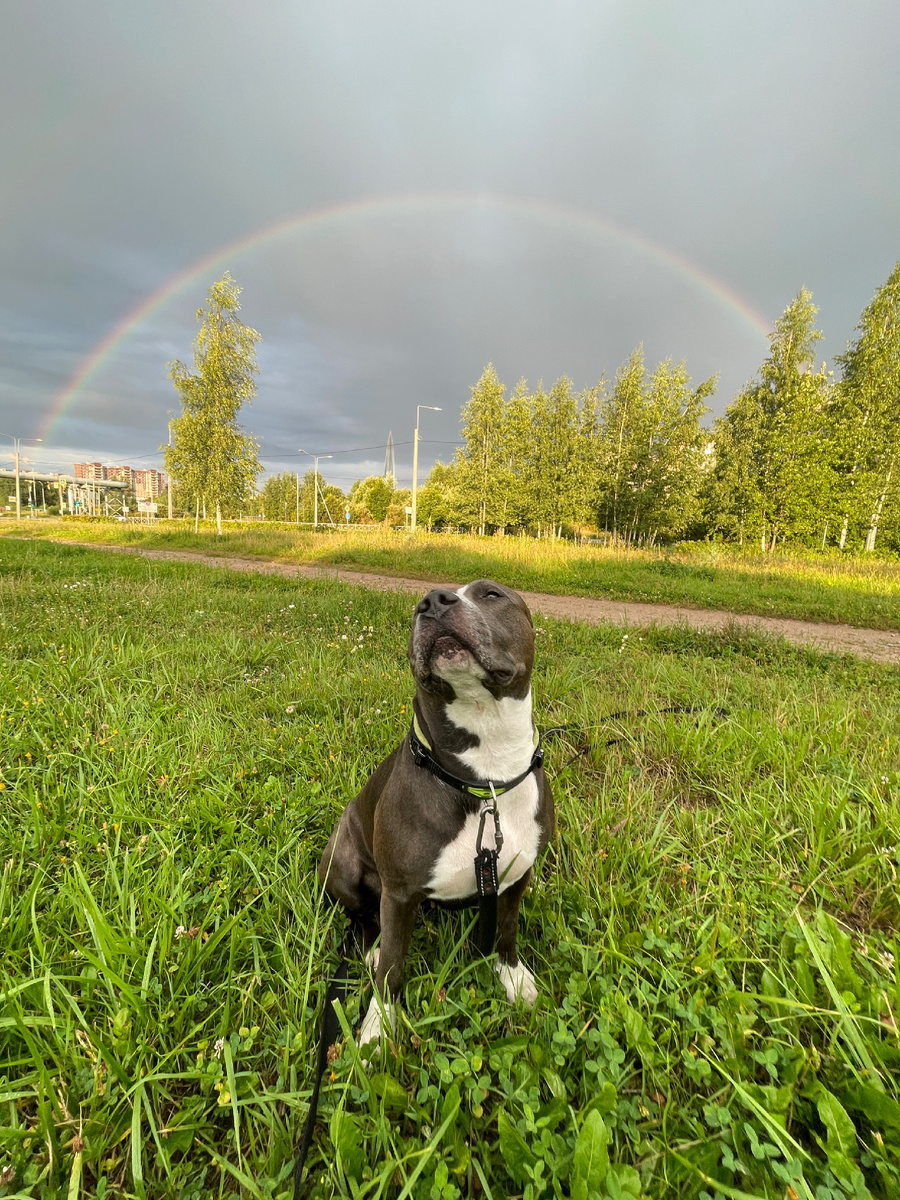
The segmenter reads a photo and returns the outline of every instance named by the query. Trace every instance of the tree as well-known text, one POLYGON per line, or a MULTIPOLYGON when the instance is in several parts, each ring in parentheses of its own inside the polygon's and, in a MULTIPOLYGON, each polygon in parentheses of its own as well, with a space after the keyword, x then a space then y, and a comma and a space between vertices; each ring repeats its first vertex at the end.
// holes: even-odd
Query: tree
POLYGON ((349 502, 354 522, 364 524, 381 523, 386 520, 393 500, 395 489, 392 480, 381 475, 355 481, 351 488, 349 502))
POLYGON ((613 389, 603 397, 600 403, 599 420, 603 435, 596 459, 596 505, 598 521, 612 532, 614 541, 623 536, 632 519, 631 493, 631 473, 640 432, 644 404, 645 378, 643 347, 639 346, 617 372, 613 389))
POLYGON ((193 499, 197 520, 201 506, 215 505, 218 535, 222 533, 222 506, 239 506, 249 495, 261 467, 258 458, 258 442, 236 422, 243 403, 251 403, 257 389, 253 377, 258 370, 255 346, 262 336, 238 320, 240 289, 228 272, 208 289, 207 308, 196 310, 200 329, 193 348, 194 374, 178 359, 169 364, 169 375, 182 399, 182 415, 172 420, 173 445, 163 445, 166 469, 180 488, 193 499))
POLYGON ((803 287, 776 323, 770 339, 770 353, 757 374, 736 399, 716 428, 716 469, 721 503, 743 529, 745 521, 759 528, 761 549, 773 551, 780 536, 808 536, 829 514, 833 499, 833 474, 828 447, 832 427, 831 388, 824 366, 817 372, 811 371, 814 348, 823 335, 814 327, 817 310, 808 291, 803 287))
MULTIPOLYGON (((297 520, 298 476, 291 471, 269 476, 266 480, 260 495, 263 513, 267 520, 288 522, 297 520)), ((300 486, 300 520, 311 520, 312 516, 306 517, 306 511, 312 512, 312 489, 305 479, 300 486)))
POLYGON ((845 544, 849 525, 852 519, 866 526, 865 550, 873 552, 878 529, 887 508, 897 496, 900 461, 898 449, 898 429, 900 425, 900 265, 898 261, 884 284, 864 311, 857 326, 858 337, 836 361, 843 370, 836 405, 840 420, 841 438, 836 458, 842 494, 844 517, 840 546, 845 544))
POLYGON ((581 482, 577 466, 579 456, 578 437, 578 402, 571 379, 563 375, 553 386, 548 396, 540 385, 532 400, 531 494, 532 500, 530 517, 555 538, 561 524, 575 522, 579 513, 579 486, 581 482))
POLYGON ((422 488, 417 492, 417 519, 430 530, 437 525, 445 525, 451 523, 452 519, 456 471, 452 464, 446 464, 437 459, 422 488))
POLYGON ((533 398, 528 394, 526 381, 522 378, 510 395, 504 408, 501 436, 501 459, 497 472, 501 503, 497 516, 499 528, 505 531, 509 527, 523 526, 531 523, 533 506, 534 462, 533 398))
POLYGON ((640 535, 653 544, 659 536, 674 537, 684 532, 699 516, 699 494, 704 474, 706 437, 699 421, 708 410, 704 400, 715 392, 715 375, 693 390, 684 362, 674 365, 667 359, 656 367, 647 387, 637 424, 630 481, 632 514, 628 535, 629 543, 640 535))
POLYGON ((505 390, 490 362, 471 391, 470 399, 462 411, 462 431, 466 445, 458 455, 460 500, 464 503, 470 521, 479 527, 479 533, 484 534, 488 525, 497 525, 502 522, 503 506, 499 480, 504 461, 502 440, 505 390))

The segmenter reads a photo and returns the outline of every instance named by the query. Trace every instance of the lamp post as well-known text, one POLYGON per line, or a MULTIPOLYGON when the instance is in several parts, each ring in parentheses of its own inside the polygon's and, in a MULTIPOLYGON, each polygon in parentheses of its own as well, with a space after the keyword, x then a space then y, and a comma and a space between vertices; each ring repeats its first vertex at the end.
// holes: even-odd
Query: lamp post
POLYGON ((298 452, 314 458, 314 520, 313 524, 314 530, 318 524, 318 463, 320 459, 330 459, 334 455, 315 455, 300 448, 298 452))
MULTIPOLYGON (((173 520, 173 500, 171 470, 167 467, 166 473, 167 491, 168 513, 168 520, 173 520)), ((168 422, 168 444, 171 449, 172 443, 172 422, 168 422)))
POLYGON ((442 411, 441 407, 418 405, 416 409, 416 423, 414 435, 414 449, 411 515, 411 532, 415 533, 417 526, 417 481, 418 459, 419 429, 419 414, 421 409, 433 411, 442 411))
POLYGON ((20 449, 22 442, 30 442, 41 443, 43 439, 37 438, 17 438, 7 434, 0 434, 2 436, 9 439, 14 444, 15 458, 16 509, 16 515, 17 521, 21 519, 20 469, 19 459, 20 455, 20 449))

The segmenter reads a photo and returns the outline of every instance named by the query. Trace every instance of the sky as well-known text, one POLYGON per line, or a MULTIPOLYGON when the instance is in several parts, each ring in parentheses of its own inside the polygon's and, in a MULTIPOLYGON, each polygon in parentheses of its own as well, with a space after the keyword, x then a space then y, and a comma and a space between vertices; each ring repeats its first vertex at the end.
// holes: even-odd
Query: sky
POLYGON ((44 439, 24 452, 37 469, 70 471, 76 459, 154 466, 179 400, 166 373, 171 359, 191 360, 197 313, 210 284, 227 269, 242 287, 242 319, 260 332, 258 395, 241 420, 260 440, 265 471, 307 469, 303 450, 333 457, 319 465, 327 480, 341 485, 384 468, 384 443, 393 432, 399 481, 409 486, 417 405, 441 408, 421 413, 420 480, 436 458, 449 459, 459 438, 460 409, 488 361, 508 387, 568 375, 579 390, 609 377, 641 342, 648 362, 683 359, 696 383, 719 374, 712 416, 720 414, 765 359, 771 325, 803 285, 818 304, 824 360, 844 350, 862 310, 900 257, 900 12, 895 0, 766 0, 726 4, 718 0, 459 0, 443 5, 410 0, 190 0, 132 4, 111 0, 3 0, 0 52, 0 399, 0 466, 10 466, 11 437, 44 439))

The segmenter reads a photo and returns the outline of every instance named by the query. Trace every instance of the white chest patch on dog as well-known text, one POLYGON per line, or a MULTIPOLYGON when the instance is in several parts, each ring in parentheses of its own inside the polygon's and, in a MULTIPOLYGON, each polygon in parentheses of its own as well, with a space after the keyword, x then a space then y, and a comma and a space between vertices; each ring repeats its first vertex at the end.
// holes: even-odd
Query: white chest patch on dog
MULTIPOLYGON (((534 751, 530 693, 522 701, 507 697, 496 700, 472 674, 464 681, 457 672, 452 681, 457 698, 447 706, 446 714, 453 723, 478 737, 479 745, 457 756, 482 781, 490 780, 499 784, 515 777, 527 768, 534 751)), ((514 788, 498 797, 498 811, 504 842, 498 861, 499 891, 503 891, 522 876, 534 863, 540 842, 540 830, 537 819, 539 795, 536 778, 531 774, 514 788)), ((428 887, 431 898, 447 901, 469 898, 476 893, 474 862, 480 817, 471 812, 456 837, 443 848, 437 859, 428 887)), ((493 821, 489 818, 485 824, 483 846, 493 848, 493 821)))
MULTIPOLYGON (((520 784, 498 798, 498 809, 504 842, 498 861, 499 888, 501 892, 518 880, 535 861, 540 841, 540 831, 537 821, 538 795, 537 782, 532 774, 520 784)), ((466 899, 476 895, 476 883, 474 866, 477 836, 480 820, 478 813, 470 813, 456 837, 442 849, 436 861, 427 888, 430 898, 446 901, 466 899)), ((493 820, 487 818, 482 845, 493 848, 493 820)))

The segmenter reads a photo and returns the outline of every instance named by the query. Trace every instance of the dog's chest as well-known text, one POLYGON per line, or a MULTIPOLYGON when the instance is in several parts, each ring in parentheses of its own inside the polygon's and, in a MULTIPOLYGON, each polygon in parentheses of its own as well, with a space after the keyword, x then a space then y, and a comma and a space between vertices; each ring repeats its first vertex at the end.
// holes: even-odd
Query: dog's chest
MULTIPOLYGON (((530 775, 526 780, 498 798, 498 809, 503 839, 503 845, 498 862, 499 891, 503 891, 521 877, 535 861, 540 844, 541 830, 538 820, 538 787, 534 776, 530 775)), ((464 824, 455 837, 442 848, 436 860, 427 887, 429 897, 443 901, 452 901, 470 898, 476 894, 476 884, 474 863, 480 818, 478 813, 468 813, 464 824)), ((494 827, 492 818, 488 817, 485 823, 483 847, 492 848, 494 844, 494 827)))
MULTIPOLYGON (((459 756, 480 779, 501 782, 517 775, 529 761, 533 748, 533 732, 530 696, 523 700, 506 699, 496 702, 478 684, 471 695, 462 697, 448 706, 447 715, 453 723, 479 736, 479 745, 459 756)), ((534 863, 540 846, 539 791, 535 776, 531 773, 520 784, 499 796, 497 803, 503 842, 498 862, 499 887, 501 892, 519 879, 534 863)), ((479 813, 468 813, 461 829, 439 852, 427 888, 432 898, 444 901, 468 899, 476 894, 474 862, 480 818, 479 813)), ((494 848, 494 822, 489 816, 484 823, 483 848, 494 848)))

